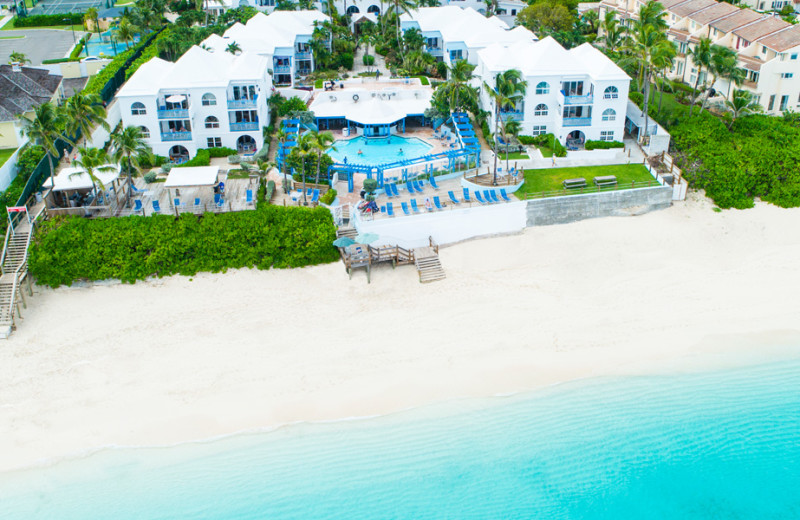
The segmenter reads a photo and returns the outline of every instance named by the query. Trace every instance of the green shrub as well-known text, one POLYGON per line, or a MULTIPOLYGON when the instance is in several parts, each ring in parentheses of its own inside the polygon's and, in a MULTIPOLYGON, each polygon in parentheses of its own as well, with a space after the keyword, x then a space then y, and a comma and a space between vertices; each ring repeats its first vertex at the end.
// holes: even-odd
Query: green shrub
POLYGON ((227 157, 231 155, 235 155, 237 152, 233 149, 225 147, 218 147, 214 148, 210 148, 206 149, 208 151, 211 158, 216 158, 227 157))
POLYGON ((80 55, 86 43, 91 36, 87 34, 87 35, 81 38, 76 45, 74 49, 70 52, 69 60, 79 60, 81 59, 80 55))
POLYGON ((644 97, 642 93, 638 92, 631 92, 629 95, 629 99, 635 103, 635 104, 641 108, 642 108, 644 100, 644 97))
POLYGON ((192 276, 199 272, 221 272, 235 268, 291 268, 337 261, 338 255, 331 243, 337 236, 330 212, 325 208, 286 207, 263 204, 253 211, 197 215, 186 213, 177 218, 165 215, 109 219, 57 218, 45 221, 36 235, 30 253, 29 268, 39 284, 55 287, 83 279, 93 280, 118 279, 130 283, 152 276, 167 276, 177 274, 192 276))
POLYGON ((157 172, 153 171, 148 171, 150 172, 145 173, 143 177, 144 181, 147 183, 151 183, 156 182, 157 174, 158 176, 157 172))
POLYGON ((210 152, 206 149, 198 149, 196 156, 190 160, 184 163, 176 165, 175 167, 187 167, 206 166, 210 166, 210 152))
POLYGON ((362 59, 362 63, 366 66, 370 66, 374 65, 375 61, 375 57, 372 55, 364 55, 362 59))
POLYGON ((348 70, 352 70, 354 63, 354 56, 352 52, 342 52, 333 56, 335 57, 334 68, 339 68, 343 67, 348 70))
POLYGON ((150 153, 144 154, 138 158, 139 165, 143 169, 147 169, 155 167, 159 167, 165 163, 168 162, 168 158, 166 157, 150 153))
POLYGON ((240 164, 242 161, 242 157, 237 154, 227 155, 227 162, 230 164, 240 164))
POLYGON ((585 150, 606 149, 624 148, 625 147, 624 143, 617 141, 608 141, 590 140, 586 140, 585 145, 585 150))
POLYGON ((538 136, 519 135, 517 138, 521 144, 525 145, 529 145, 540 144, 538 140, 538 136))
POLYGON ((287 116, 290 112, 299 111, 307 111, 308 108, 305 102, 301 99, 297 97, 292 97, 279 104, 277 111, 279 116, 283 117, 287 116))
POLYGON ((266 183, 266 186, 264 196, 264 202, 269 203, 271 200, 275 192, 276 186, 275 181, 271 180, 266 183))
POLYGON ((13 19, 14 27, 18 28, 27 27, 42 27, 68 25, 78 25, 83 24, 84 13, 63 13, 65 14, 42 15, 31 15, 23 17, 16 17, 13 19))
POLYGON ((319 199, 321 203, 328 205, 332 204, 335 199, 336 199, 337 193, 335 189, 329 189, 326 193, 322 195, 319 199))

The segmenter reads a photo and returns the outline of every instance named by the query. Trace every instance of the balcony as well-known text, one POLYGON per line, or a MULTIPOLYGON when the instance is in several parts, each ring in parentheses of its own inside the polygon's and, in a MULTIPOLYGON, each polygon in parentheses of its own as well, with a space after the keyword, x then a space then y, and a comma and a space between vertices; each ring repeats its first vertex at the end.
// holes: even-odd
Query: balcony
POLYGON ((510 120, 517 121, 522 121, 524 118, 524 111, 507 111, 505 112, 500 112, 500 116, 502 120, 506 121, 510 120))
POLYGON ((259 130, 259 124, 256 120, 256 122, 243 122, 235 123, 231 122, 230 127, 231 131, 244 131, 259 130))
POLYGON ((161 139, 163 142, 174 141, 188 141, 192 140, 192 136, 191 132, 161 132, 161 139))
POLYGON ((593 103, 593 96, 591 93, 588 95, 568 95, 563 91, 559 91, 559 102, 563 105, 588 105, 593 103))
POLYGON ((295 54, 295 59, 298 60, 306 60, 311 59, 312 55, 312 51, 296 51, 295 54))
POLYGON ((173 109, 157 108, 157 115, 158 119, 186 119, 189 117, 189 113, 188 109, 173 109))
POLYGON ((591 117, 574 117, 570 118, 568 117, 564 117, 562 127, 574 127, 591 126, 592 121, 591 117))
POLYGON ((236 100, 232 99, 228 99, 227 102, 228 109, 244 109, 255 108, 257 105, 257 99, 242 99, 236 100))

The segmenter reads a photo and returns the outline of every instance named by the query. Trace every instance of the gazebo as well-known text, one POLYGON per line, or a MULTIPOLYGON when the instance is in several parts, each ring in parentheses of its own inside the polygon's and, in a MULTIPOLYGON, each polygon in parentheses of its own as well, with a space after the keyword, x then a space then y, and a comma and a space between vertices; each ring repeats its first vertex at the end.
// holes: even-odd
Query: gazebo
POLYGON ((171 205, 175 197, 179 197, 179 189, 208 188, 214 189, 219 183, 219 166, 201 166, 197 167, 176 167, 171 169, 164 186, 168 193, 171 205))
MULTIPOLYGON (((61 208, 82 207, 104 208, 108 206, 108 195, 102 197, 104 204, 96 204, 103 193, 97 191, 102 188, 81 168, 69 167, 61 170, 53 179, 53 185, 51 189, 51 196, 54 205, 61 208)), ((119 195, 123 182, 120 178, 120 165, 109 164, 103 166, 112 168, 107 170, 96 170, 93 175, 102 183, 102 187, 109 195, 113 190, 115 203, 119 204, 119 195)))

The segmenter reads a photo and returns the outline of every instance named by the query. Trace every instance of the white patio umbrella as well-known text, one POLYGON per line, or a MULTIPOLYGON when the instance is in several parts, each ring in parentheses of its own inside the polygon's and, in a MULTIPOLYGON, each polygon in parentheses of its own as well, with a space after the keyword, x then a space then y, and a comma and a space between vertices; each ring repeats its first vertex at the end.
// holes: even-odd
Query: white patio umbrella
POLYGON ((168 97, 167 96, 166 101, 172 103, 179 103, 185 100, 187 98, 183 95, 172 95, 168 97))

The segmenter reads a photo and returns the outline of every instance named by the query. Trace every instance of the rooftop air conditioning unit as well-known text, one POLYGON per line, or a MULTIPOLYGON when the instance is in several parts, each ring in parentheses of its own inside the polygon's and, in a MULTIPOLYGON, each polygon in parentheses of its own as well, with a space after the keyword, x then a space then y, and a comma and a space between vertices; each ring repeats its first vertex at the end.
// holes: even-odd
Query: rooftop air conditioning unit
POLYGON ((372 92, 371 94, 371 98, 372 96, 373 98, 377 96, 377 93, 376 92, 372 92))

